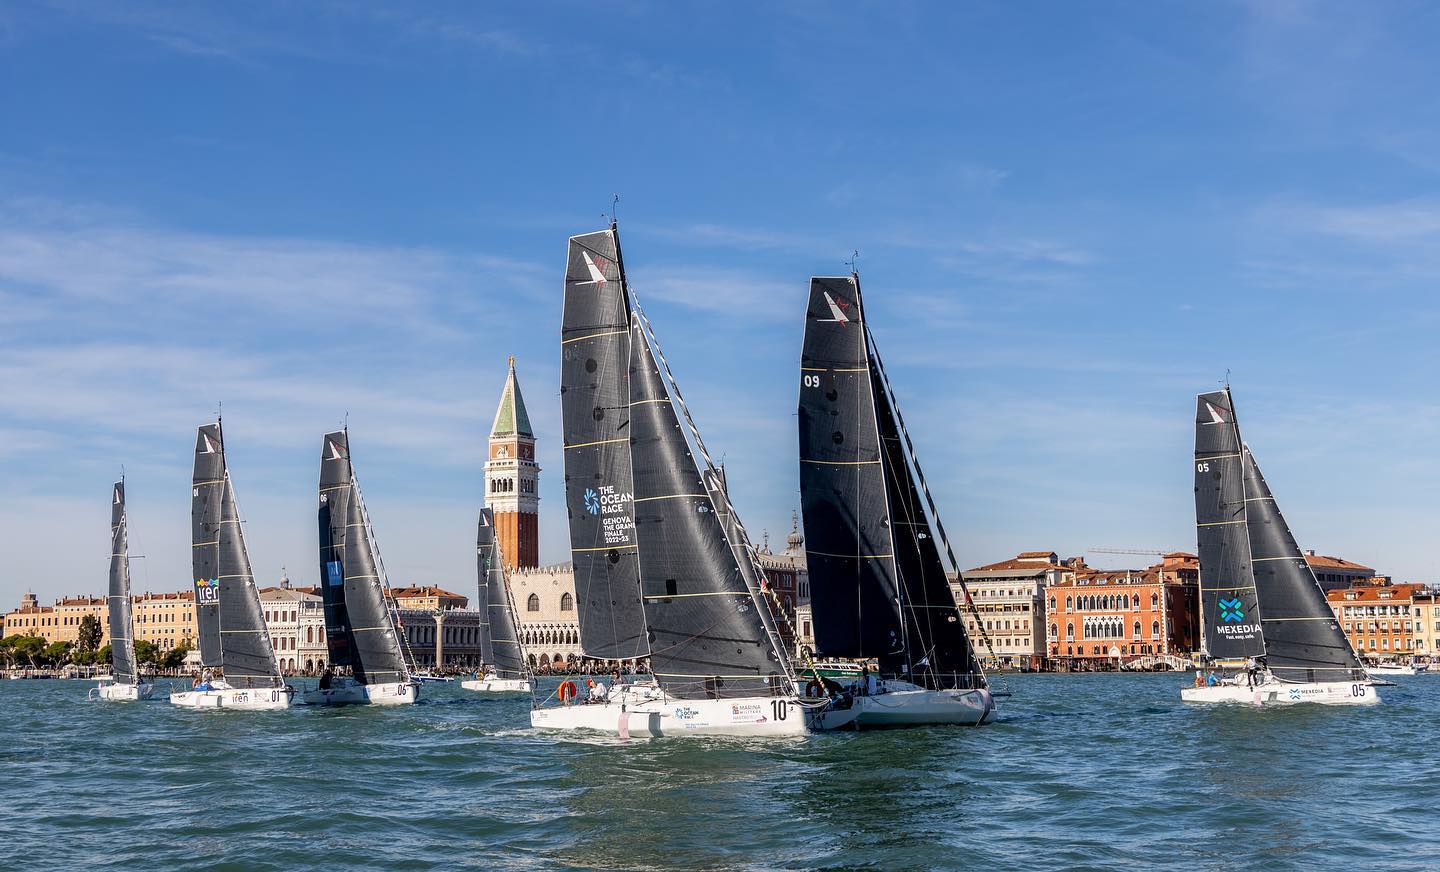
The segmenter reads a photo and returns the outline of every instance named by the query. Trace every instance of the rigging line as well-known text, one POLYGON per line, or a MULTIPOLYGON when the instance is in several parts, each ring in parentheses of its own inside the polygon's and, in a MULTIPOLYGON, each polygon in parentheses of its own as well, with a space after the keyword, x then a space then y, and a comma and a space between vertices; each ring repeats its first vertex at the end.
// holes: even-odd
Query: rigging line
MULTIPOLYGON (((399 625, 398 602, 393 596, 386 571, 363 496, 353 469, 353 462, 350 457, 347 432, 347 453, 346 462, 350 469, 350 484, 354 491, 354 497, 357 502, 366 534, 366 544, 376 565, 380 577, 387 614, 390 620, 391 628, 401 641, 396 647, 399 651, 407 679, 411 664, 416 663, 413 650, 410 646, 407 634, 398 632, 395 628, 399 625), (406 653, 411 654, 407 662, 406 653)), ((440 668, 442 664, 436 663, 436 669, 440 668)))
MULTIPOLYGON (((898 428, 904 439, 910 461, 914 467, 918 481, 935 522, 935 528, 943 544, 957 582, 965 594, 967 606, 975 617, 975 626, 986 646, 988 656, 996 658, 992 642, 974 605, 972 596, 965 582, 927 483, 917 457, 894 391, 886 371, 875 340, 867 324, 863 324, 880 379, 888 395, 898 428)), ((966 633, 966 641, 973 657, 973 644, 966 633)), ((983 679, 983 666, 977 661, 971 665, 979 669, 983 679)))
MULTIPOLYGON (((631 306, 637 317, 642 336, 654 351, 675 401, 680 408, 712 480, 717 484, 720 480, 712 457, 707 449, 675 379, 649 320, 632 289, 628 288, 631 306)), ((794 638, 798 637, 783 608, 772 607, 771 601, 759 596, 746 574, 741 574, 762 617, 762 623, 778 660, 793 688, 798 685, 798 677, 775 624, 777 611, 794 638), (770 622, 763 619, 764 614, 770 614, 770 622)), ((729 496, 727 487, 716 487, 725 503, 729 518, 746 547, 746 552, 755 580, 754 585, 768 592, 772 601, 776 595, 763 583, 766 577, 749 537, 729 496)), ((728 540, 731 536, 722 523, 721 534, 728 540)), ((710 497, 713 506, 715 498, 712 493, 710 497)))

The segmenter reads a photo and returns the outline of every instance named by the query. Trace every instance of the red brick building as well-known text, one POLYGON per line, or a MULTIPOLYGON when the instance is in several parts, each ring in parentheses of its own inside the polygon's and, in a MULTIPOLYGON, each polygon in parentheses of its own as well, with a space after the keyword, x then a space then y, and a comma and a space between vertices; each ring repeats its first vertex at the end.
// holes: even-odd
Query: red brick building
POLYGON ((1188 657, 1199 645, 1198 602, 1199 559, 1193 554, 1176 552, 1164 555, 1161 562, 1142 570, 1092 570, 1080 558, 1073 559, 1075 573, 1046 586, 1047 648, 1051 664, 1060 668, 1103 668, 1144 656, 1169 655, 1188 657))
POLYGON ((538 484, 539 467, 535 457, 536 441, 517 379, 514 360, 511 356, 507 376, 489 440, 487 461, 485 465, 486 503, 494 512, 495 533, 507 568, 535 568, 539 565, 538 484))
POLYGON ((1354 582, 1350 588, 1328 591, 1327 601, 1352 644, 1362 657, 1377 658, 1410 657, 1415 651, 1415 623, 1424 619, 1416 604, 1416 597, 1424 598, 1424 586, 1419 584, 1403 584, 1354 582))

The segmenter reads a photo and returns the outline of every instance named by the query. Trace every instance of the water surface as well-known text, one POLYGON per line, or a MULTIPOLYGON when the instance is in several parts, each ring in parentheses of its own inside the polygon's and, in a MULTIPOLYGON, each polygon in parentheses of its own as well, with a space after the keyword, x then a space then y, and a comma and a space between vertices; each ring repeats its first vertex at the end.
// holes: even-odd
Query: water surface
POLYGON ((178 710, 162 700, 127 704, 86 702, 87 681, 0 681, 0 854, 7 868, 301 869, 812 868, 1113 868, 1118 866, 1415 869, 1436 865, 1440 778, 1433 756, 1440 733, 1440 675, 1398 679, 1382 706, 1350 709, 1313 706, 1266 709, 1182 706, 1177 696, 1182 677, 1158 675, 1011 675, 1000 722, 981 728, 940 728, 760 741, 681 738, 630 741, 561 739, 528 730, 528 699, 484 699, 451 685, 425 685, 419 705, 388 709, 295 709, 275 714, 178 710))

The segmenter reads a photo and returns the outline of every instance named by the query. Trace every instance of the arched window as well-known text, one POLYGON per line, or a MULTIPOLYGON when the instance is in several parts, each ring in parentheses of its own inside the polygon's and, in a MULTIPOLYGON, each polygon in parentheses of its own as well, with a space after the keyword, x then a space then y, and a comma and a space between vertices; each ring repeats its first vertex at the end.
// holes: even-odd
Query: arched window
POLYGON ((1158 594, 1152 593, 1150 599, 1150 603, 1152 610, 1158 606, 1158 594))
POLYGON ((1056 610, 1056 599, 1053 595, 1049 599, 1049 608, 1052 612, 1056 610))
POLYGON ((314 626, 307 627, 306 640, 307 638, 307 644, 313 644, 314 640, 314 628, 314 626))
POLYGON ((540 600, 537 594, 533 593, 529 595, 527 602, 527 612, 538 612, 540 609, 540 600))
POLYGON ((1141 638, 1142 633, 1141 624, 1139 621, 1135 621, 1133 627, 1133 635, 1135 639, 1141 638))
POLYGON ((1067 623, 1067 640, 1074 640, 1074 625, 1072 621, 1071 623, 1067 623))
POLYGON ((1058 628, 1056 624, 1052 623, 1049 629, 1049 636, 1053 639, 1058 638, 1058 628))
POLYGON ((1073 601, 1071 596, 1067 596, 1066 605, 1066 611, 1068 612, 1073 610, 1073 601))
POLYGON ((1139 595, 1135 593, 1132 600, 1132 609, 1139 610, 1141 606, 1141 601, 1139 595))
POLYGON ((1152 625, 1151 632, 1152 638, 1158 639, 1160 636, 1160 625, 1158 621, 1152 621, 1152 625))
POLYGON ((573 595, 567 592, 562 595, 560 602, 560 611, 573 611, 574 607, 574 602, 573 595))

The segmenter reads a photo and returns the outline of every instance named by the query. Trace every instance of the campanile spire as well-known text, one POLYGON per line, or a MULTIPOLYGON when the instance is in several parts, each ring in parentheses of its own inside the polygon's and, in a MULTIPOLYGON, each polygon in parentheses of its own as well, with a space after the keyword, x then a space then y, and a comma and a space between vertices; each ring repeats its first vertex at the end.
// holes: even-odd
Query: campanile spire
POLYGON ((486 503, 494 512, 496 534, 506 565, 512 568, 536 567, 539 562, 538 533, 538 475, 540 468, 535 460, 535 439, 517 379, 514 356, 509 357, 507 374, 489 439, 487 462, 485 466, 486 503))

